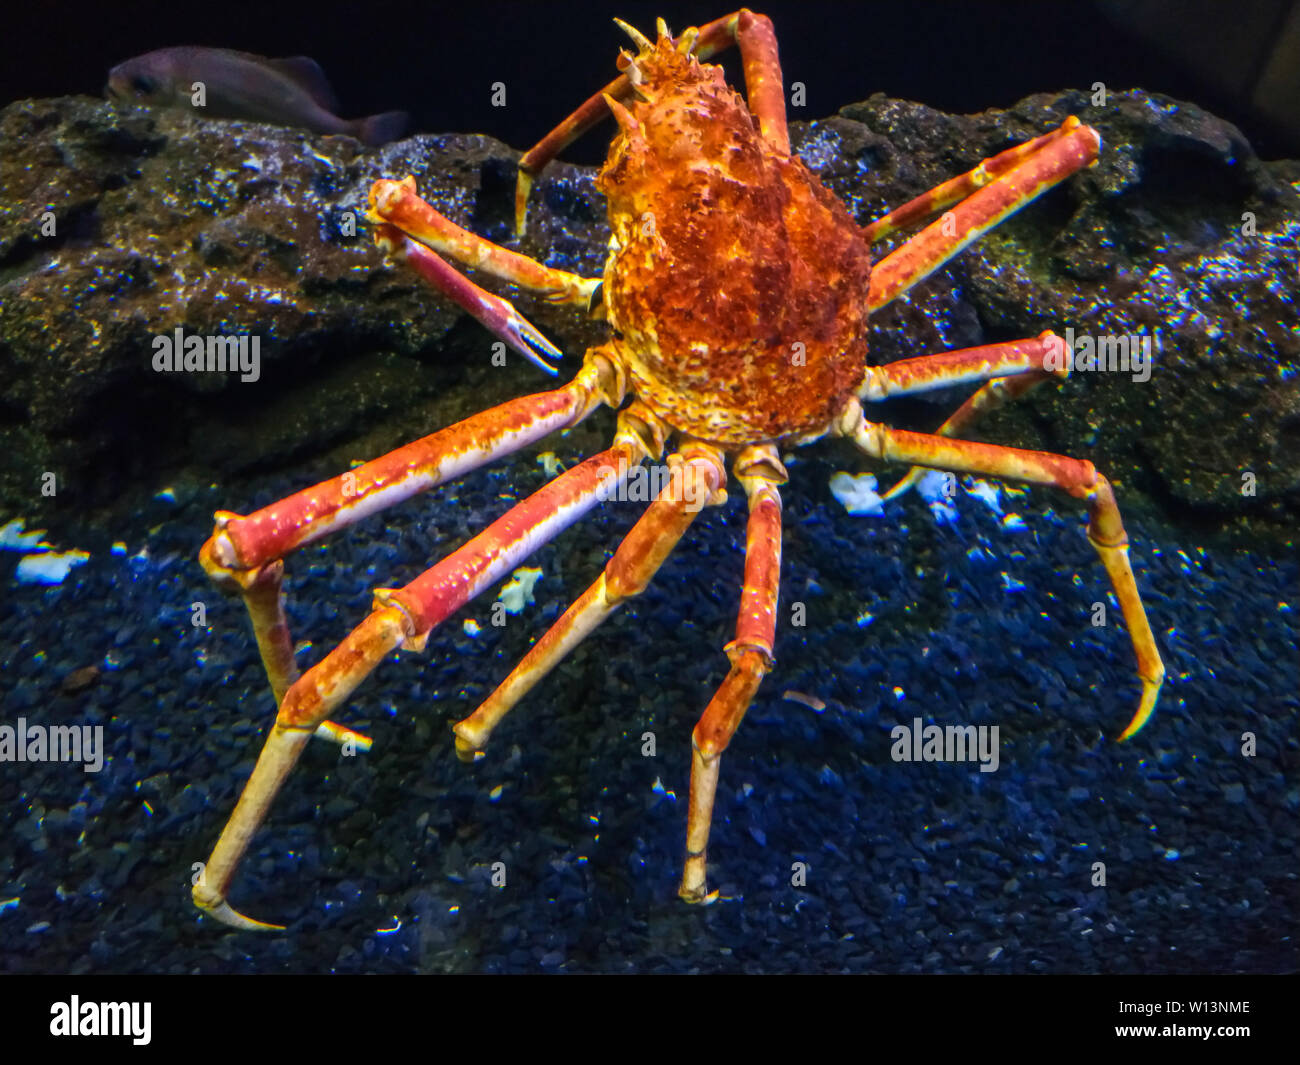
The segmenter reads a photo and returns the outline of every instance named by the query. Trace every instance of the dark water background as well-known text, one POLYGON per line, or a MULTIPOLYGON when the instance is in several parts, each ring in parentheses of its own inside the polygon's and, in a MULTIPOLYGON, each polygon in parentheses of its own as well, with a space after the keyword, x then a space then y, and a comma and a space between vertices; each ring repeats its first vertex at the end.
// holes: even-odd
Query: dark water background
MULTIPOLYGON (((27 97, 101 93, 110 66, 156 48, 185 44, 233 48, 268 56, 309 55, 321 64, 349 117, 402 108, 412 112, 414 131, 488 133, 521 149, 535 142, 565 113, 614 76, 613 56, 629 42, 611 21, 617 16, 652 36, 656 17, 664 16, 674 32, 718 18, 733 9, 709 0, 599 0, 578 4, 488 1, 469 4, 384 2, 355 4, 225 2, 197 8, 160 0, 119 4, 17 5, 6 14, 6 32, 14 43, 0 68, 0 104, 27 97), (507 84, 507 106, 492 106, 492 84, 507 84)), ((775 21, 786 83, 804 82, 808 104, 791 118, 815 119, 877 92, 962 114, 1007 106, 1032 93, 1104 82, 1112 92, 1137 87, 1197 102, 1241 127, 1263 158, 1300 156, 1300 138, 1267 122, 1252 109, 1246 92, 1231 92, 1211 72, 1175 58, 1177 41, 1149 44, 1133 32, 1133 10, 1162 5, 1159 0, 1122 0, 1046 3, 1023 0, 985 4, 776 0, 753 7, 775 21)), ((1177 38, 1222 39, 1214 3, 1181 3, 1177 38)), ((1241 8, 1242 26, 1281 28, 1286 6, 1269 0, 1241 8)), ((572 162, 595 164, 603 158, 604 143, 598 138, 574 145, 565 155, 572 162)), ((1262 64, 1276 35, 1260 31, 1258 65, 1262 64)), ((721 60, 734 83, 740 66, 734 52, 721 60)))

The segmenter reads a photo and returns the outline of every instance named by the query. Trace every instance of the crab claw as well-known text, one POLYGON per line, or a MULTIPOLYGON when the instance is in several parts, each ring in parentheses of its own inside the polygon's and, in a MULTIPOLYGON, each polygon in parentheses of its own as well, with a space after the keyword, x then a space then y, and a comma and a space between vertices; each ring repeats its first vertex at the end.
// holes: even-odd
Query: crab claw
POLYGON ((233 909, 222 895, 206 883, 206 869, 194 884, 192 890, 192 899, 197 908, 210 917, 235 929, 247 931, 283 931, 285 926, 261 922, 245 916, 233 909))
POLYGON ((546 361, 547 357, 557 359, 563 358, 563 352, 551 342, 533 325, 517 313, 511 304, 506 303, 509 313, 505 327, 506 339, 513 348, 547 373, 554 375, 558 373, 558 368, 546 361))
POLYGON ((485 290, 462 275, 431 249, 390 223, 384 222, 377 226, 375 233, 376 244, 387 254, 402 258, 429 284, 452 300, 512 348, 549 374, 556 375, 559 369, 548 362, 547 358, 560 359, 564 354, 513 307, 510 302, 485 290))

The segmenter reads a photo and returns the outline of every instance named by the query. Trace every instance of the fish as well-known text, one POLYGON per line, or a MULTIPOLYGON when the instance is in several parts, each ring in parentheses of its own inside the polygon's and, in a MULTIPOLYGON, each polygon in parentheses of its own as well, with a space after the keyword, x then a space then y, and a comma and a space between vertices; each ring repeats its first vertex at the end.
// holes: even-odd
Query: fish
POLYGON ((128 60, 110 69, 106 93, 116 102, 154 107, 193 110, 205 117, 251 121, 307 129, 320 134, 347 134, 374 148, 403 135, 409 117, 405 111, 392 111, 352 120, 337 117, 337 102, 320 66, 306 55, 275 59, 228 49, 184 46, 159 49, 128 60), (196 83, 202 83, 205 98, 201 107, 195 103, 196 83))

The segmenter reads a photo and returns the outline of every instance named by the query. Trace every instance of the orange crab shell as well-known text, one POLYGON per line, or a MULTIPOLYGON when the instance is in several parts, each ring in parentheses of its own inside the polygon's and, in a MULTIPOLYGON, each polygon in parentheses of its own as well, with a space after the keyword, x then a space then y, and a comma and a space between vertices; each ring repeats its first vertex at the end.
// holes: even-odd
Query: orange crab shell
POLYGON ((845 208, 798 159, 765 142, 743 99, 726 84, 721 68, 680 53, 667 36, 632 60, 640 97, 627 108, 609 101, 621 128, 597 181, 607 200, 612 233, 602 299, 638 396, 671 426, 700 438, 731 447, 822 432, 864 381, 870 260, 867 242, 845 208))

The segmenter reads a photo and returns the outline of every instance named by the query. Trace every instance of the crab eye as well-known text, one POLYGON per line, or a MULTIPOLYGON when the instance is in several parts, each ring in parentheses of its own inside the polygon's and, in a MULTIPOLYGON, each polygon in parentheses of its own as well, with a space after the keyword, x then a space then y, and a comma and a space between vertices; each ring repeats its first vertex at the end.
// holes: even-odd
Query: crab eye
POLYGON ((152 78, 142 75, 138 75, 132 78, 131 85, 132 89, 139 95, 148 95, 153 93, 157 89, 157 84, 152 78))

